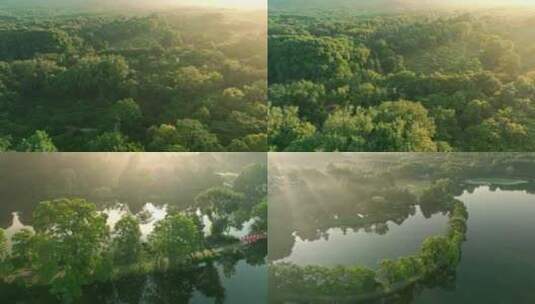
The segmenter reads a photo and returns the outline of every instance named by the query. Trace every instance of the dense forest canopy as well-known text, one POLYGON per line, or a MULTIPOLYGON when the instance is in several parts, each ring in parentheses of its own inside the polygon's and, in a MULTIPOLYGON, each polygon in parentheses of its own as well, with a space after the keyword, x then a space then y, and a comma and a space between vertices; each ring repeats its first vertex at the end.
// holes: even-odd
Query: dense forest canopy
POLYGON ((387 6, 379 11, 363 7, 377 3, 397 3, 403 9, 417 1, 367 1, 365 5, 358 1, 311 2, 298 11, 293 5, 299 1, 276 1, 270 8, 269 27, 269 84, 270 120, 269 140, 270 149, 278 151, 528 151, 535 149, 535 48, 534 39, 535 11, 531 8, 517 8, 491 7, 463 10, 456 5, 452 11, 425 4, 418 8, 402 10, 387 6), (354 9, 347 9, 343 4, 353 4, 354 9))
MULTIPOLYGON (((265 10, 218 9, 206 7, 187 7, 162 10, 141 10, 129 7, 98 12, 73 6, 56 10, 52 7, 40 9, 20 7, 25 1, 18 6, 0 6, 0 150, 37 151, 266 151, 267 75, 266 15, 265 10)), ((107 8, 96 5, 103 11, 107 8)))

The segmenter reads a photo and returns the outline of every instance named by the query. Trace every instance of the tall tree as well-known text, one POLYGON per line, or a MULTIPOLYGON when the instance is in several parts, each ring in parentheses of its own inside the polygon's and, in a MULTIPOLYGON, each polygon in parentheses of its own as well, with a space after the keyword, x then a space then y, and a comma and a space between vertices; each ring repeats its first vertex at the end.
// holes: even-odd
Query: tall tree
POLYGON ((227 187, 213 187, 199 194, 195 199, 196 204, 202 211, 208 215, 212 225, 211 229, 212 235, 219 236, 229 229, 233 225, 238 225, 242 223, 236 223, 235 213, 242 205, 245 197, 242 193, 238 193, 227 187))
POLYGON ((102 256, 105 252, 109 236, 109 232, 106 222, 106 216, 98 212, 94 204, 82 199, 57 199, 57 200, 41 202, 36 208, 33 214, 33 222, 36 233, 35 245, 36 249, 36 260, 33 265, 39 277, 43 282, 51 285, 51 291, 59 296, 65 303, 73 303, 81 294, 83 285, 91 282, 97 270, 104 261, 102 256))
POLYGON ((187 258, 191 258, 193 253, 201 249, 202 236, 194 220, 182 214, 175 214, 166 217, 164 220, 157 222, 152 233, 149 236, 149 242, 161 264, 167 260, 172 267, 184 262, 187 258))
POLYGON ((115 225, 112 234, 112 243, 115 262, 121 264, 132 264, 138 262, 139 260, 142 249, 141 244, 141 233, 139 220, 135 217, 129 214, 125 214, 115 225))

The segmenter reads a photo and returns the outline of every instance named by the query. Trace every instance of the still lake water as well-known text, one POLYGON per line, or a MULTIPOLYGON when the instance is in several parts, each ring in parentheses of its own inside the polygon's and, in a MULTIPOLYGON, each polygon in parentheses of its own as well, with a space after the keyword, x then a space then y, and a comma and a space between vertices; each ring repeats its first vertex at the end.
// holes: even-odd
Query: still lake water
POLYGON ((377 268, 381 259, 394 259, 400 256, 411 255, 417 253, 423 240, 429 236, 435 235, 445 232, 448 217, 441 214, 435 215, 428 219, 423 216, 418 208, 416 213, 399 225, 391 221, 387 222, 388 230, 384 235, 364 231, 364 229, 343 231, 339 228, 330 228, 323 239, 312 241, 305 241, 296 236, 296 242, 289 257, 280 260, 276 262, 291 262, 298 265, 320 265, 325 266, 348 265, 362 265, 373 269, 377 268))
POLYGON ((500 190, 492 191, 486 186, 477 188, 473 193, 464 192, 459 198, 467 205, 469 214, 467 240, 463 245, 462 252, 462 259, 457 270, 457 275, 454 290, 434 289, 426 289, 413 302, 418 304, 437 303, 456 303, 460 304, 485 303, 520 303, 524 304, 535 303, 535 195, 520 191, 504 191, 500 190))
MULTIPOLYGON (((425 288, 407 299, 396 304, 451 304, 470 304, 477 303, 494 304, 519 303, 524 304, 535 303, 535 195, 522 191, 514 191, 495 189, 491 190, 488 186, 480 186, 471 192, 466 191, 457 198, 464 202, 469 212, 467 241, 462 245, 462 259, 459 265, 453 286, 430 288, 425 288)), ((299 237, 299 232, 292 232, 291 250, 276 250, 282 252, 287 252, 286 256, 273 259, 273 263, 290 262, 300 265, 362 265, 376 270, 379 260, 387 258, 391 259, 416 253, 426 237, 444 233, 447 226, 447 216, 440 213, 435 214, 429 218, 424 218, 417 205, 416 212, 408 217, 400 225, 391 221, 387 222, 388 231, 384 234, 362 229, 348 229, 344 232, 339 228, 334 227, 329 229, 318 238, 311 240, 304 240, 299 237)))
MULTIPOLYGON (((228 278, 225 277, 223 284, 225 291, 225 303, 241 303, 245 304, 254 303, 266 303, 268 295, 267 288, 267 265, 257 266, 248 265, 245 261, 240 261, 236 266, 236 271, 234 275, 228 278)), ((211 299, 207 297, 200 292, 196 291, 190 303, 195 304, 215 303, 214 299, 211 299)), ((223 277, 221 269, 219 270, 219 271, 223 277)))

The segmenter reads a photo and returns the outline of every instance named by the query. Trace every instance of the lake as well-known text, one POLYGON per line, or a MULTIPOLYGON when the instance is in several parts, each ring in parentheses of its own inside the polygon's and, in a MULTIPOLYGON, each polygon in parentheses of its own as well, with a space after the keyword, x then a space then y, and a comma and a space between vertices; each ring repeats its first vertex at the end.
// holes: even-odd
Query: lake
POLYGON ((344 231, 339 228, 330 228, 323 234, 321 239, 312 241, 303 240, 297 236, 295 244, 289 257, 277 260, 277 262, 290 262, 300 265, 322 265, 326 266, 347 265, 353 265, 357 264, 366 266, 370 268, 377 268, 379 261, 386 258, 393 259, 401 256, 413 254, 418 251, 423 240, 427 237, 443 233, 446 227, 447 217, 443 215, 434 215, 427 220, 419 210, 399 225, 391 221, 387 222, 388 232, 380 234, 362 229, 356 231, 351 229, 344 231))
MULTIPOLYGON (((367 160, 359 160, 359 154, 345 154, 341 161, 324 159, 320 156, 300 156, 300 165, 287 160, 278 163, 271 178, 270 195, 269 259, 271 264, 288 263, 300 266, 361 266, 377 271, 382 260, 399 258, 418 254, 423 242, 430 236, 445 235, 448 227, 448 209, 428 203, 421 205, 420 196, 433 181, 448 178, 451 182, 450 195, 464 204, 468 212, 466 240, 461 244, 461 259, 447 280, 414 284, 394 294, 369 300, 369 303, 423 304, 434 303, 497 303, 535 303, 535 236, 535 210, 534 173, 524 172, 516 174, 524 165, 516 165, 526 155, 492 156, 479 160, 474 155, 460 156, 455 160, 437 157, 436 161, 419 160, 406 154, 388 156, 382 155, 375 160, 367 155, 367 160), (374 161, 388 164, 374 170, 374 161), (412 198, 400 189, 407 189, 414 194, 412 198), (451 173, 451 168, 456 168, 456 173, 451 173)), ((310 299, 303 294, 300 301, 299 291, 290 294, 286 291, 279 294, 274 288, 270 290, 272 303, 307 303, 310 299)), ((317 300, 317 303, 332 303, 335 298, 327 296, 317 300)), ((356 303, 343 298, 336 298, 338 303, 356 303)), ((293 156, 285 156, 292 160, 293 156)))
MULTIPOLYGON (((140 276, 134 276, 122 279, 111 284, 104 284, 85 287, 83 296, 75 303, 86 304, 96 303, 117 304, 136 303, 140 304, 181 303, 203 304, 214 303, 267 303, 267 273, 266 266, 253 266, 244 261, 239 261, 234 267, 234 273, 225 275, 221 265, 207 265, 191 271, 182 271, 140 276)), ((37 288, 29 289, 0 284, 0 292, 3 303, 49 304, 60 303, 54 296, 50 295, 46 288, 37 288)))

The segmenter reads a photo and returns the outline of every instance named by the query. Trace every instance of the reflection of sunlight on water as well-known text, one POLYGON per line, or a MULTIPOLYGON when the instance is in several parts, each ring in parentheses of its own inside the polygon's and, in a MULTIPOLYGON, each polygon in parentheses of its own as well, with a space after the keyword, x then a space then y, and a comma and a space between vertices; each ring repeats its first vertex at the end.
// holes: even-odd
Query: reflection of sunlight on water
POLYGON ((145 241, 147 240, 147 236, 152 232, 156 223, 157 222, 164 219, 167 214, 167 205, 157 206, 150 202, 145 204, 141 212, 140 212, 148 217, 141 223, 140 228, 142 235, 142 240, 145 241))
MULTIPOLYGON (((247 235, 251 232, 251 227, 254 223, 256 219, 252 218, 242 224, 242 229, 230 228, 227 234, 227 235, 239 238, 243 237, 247 235)), ((205 236, 209 236, 211 234, 211 230, 212 224, 208 216, 206 215, 202 215, 201 211, 197 209, 197 214, 201 216, 202 216, 203 228, 203 232, 205 236)))
POLYGON ((127 206, 123 204, 119 203, 113 207, 105 209, 101 212, 107 215, 107 224, 110 228, 112 230, 114 229, 115 225, 123 216, 129 212, 127 206))
MULTIPOLYGON (((147 202, 139 213, 135 214, 140 220, 140 230, 142 234, 141 241, 147 241, 149 235, 154 229, 155 224, 166 217, 168 212, 167 205, 156 205, 150 202, 147 202)), ((130 212, 128 204, 118 203, 112 207, 108 207, 99 212, 107 216, 107 225, 112 232, 117 223, 122 217, 130 212)), ((22 229, 26 228, 33 232, 34 232, 33 226, 28 226, 21 223, 20 218, 17 212, 13 212, 12 215, 13 216, 12 223, 5 231, 8 245, 8 248, 11 248, 11 239, 13 235, 22 229)), ((242 229, 230 228, 228 235, 240 238, 248 234, 255 220, 251 219, 244 223, 242 229)), ((210 232, 212 224, 207 215, 202 215, 201 211, 197 209, 197 214, 202 217, 204 228, 203 230, 206 236, 210 235, 210 232)))
POLYGON ((14 234, 23 229, 27 229, 33 232, 34 232, 34 230, 32 226, 28 226, 23 224, 20 220, 19 215, 17 212, 13 212, 12 215, 12 224, 6 230, 5 228, 5 233, 7 240, 7 246, 10 251, 11 245, 11 238, 12 238, 14 234))
MULTIPOLYGON (((136 215, 141 221, 140 228, 142 235, 142 240, 146 241, 149 234, 153 231, 155 223, 165 218, 167 214, 167 205, 158 206, 149 202, 144 205, 142 210, 136 215)), ((128 214, 129 210, 128 206, 124 204, 118 203, 114 207, 106 208, 101 212, 108 216, 107 225, 113 230, 116 223, 126 214, 128 214)))
POLYGON ((198 215, 202 215, 202 217, 203 227, 203 232, 205 236, 209 236, 211 234, 211 230, 212 224, 207 215, 203 215, 202 214, 200 210, 200 208, 197 212, 198 215))
MULTIPOLYGON (((147 242, 147 237, 154 229, 154 225, 159 221, 164 219, 167 214, 167 205, 159 206, 149 202, 144 205, 142 210, 136 215, 141 221, 140 228, 142 235, 142 240, 147 242)), ((129 212, 128 205, 118 203, 113 207, 104 209, 102 212, 108 216, 107 225, 113 230, 115 225, 123 216, 129 212)), ((251 226, 254 224, 255 220, 254 218, 243 223, 242 229, 233 228, 229 229, 228 235, 240 238, 247 235, 251 230, 251 226)), ((204 228, 203 229, 205 236, 209 236, 211 230, 212 224, 207 215, 203 215, 199 208, 196 213, 200 216, 202 216, 202 220, 204 228)))
POLYGON ((229 232, 229 235, 239 238, 246 236, 251 230, 251 226, 254 224, 255 220, 254 218, 249 220, 248 221, 243 223, 242 229, 239 230, 235 228, 231 228, 229 232))

